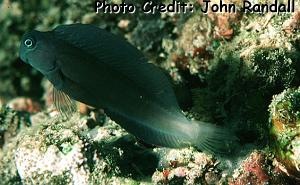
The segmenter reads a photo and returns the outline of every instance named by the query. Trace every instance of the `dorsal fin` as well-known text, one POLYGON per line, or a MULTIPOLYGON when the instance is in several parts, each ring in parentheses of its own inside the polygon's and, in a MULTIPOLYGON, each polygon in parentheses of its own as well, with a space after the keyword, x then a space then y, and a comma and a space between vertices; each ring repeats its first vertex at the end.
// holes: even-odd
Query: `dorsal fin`
POLYGON ((160 69, 152 64, 147 62, 147 60, 142 53, 133 46, 123 39, 104 30, 92 25, 76 24, 66 25, 59 26, 53 30, 55 37, 68 43, 90 54, 98 59, 98 61, 106 64, 118 72, 125 76, 153 97, 168 109, 180 110, 177 101, 170 83, 167 78, 160 69))

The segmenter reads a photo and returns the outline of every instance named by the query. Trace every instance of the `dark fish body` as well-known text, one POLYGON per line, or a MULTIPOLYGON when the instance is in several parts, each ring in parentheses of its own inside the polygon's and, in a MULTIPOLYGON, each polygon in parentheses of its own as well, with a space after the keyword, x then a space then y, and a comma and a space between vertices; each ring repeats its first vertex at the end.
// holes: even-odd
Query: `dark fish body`
POLYGON ((160 69, 149 63, 147 61, 141 52, 124 40, 92 25, 74 24, 60 26, 49 32, 42 32, 34 31, 30 32, 23 37, 20 49, 20 55, 22 60, 30 64, 46 76, 56 89, 60 90, 74 99, 92 106, 99 108, 103 108, 108 115, 125 129, 132 134, 148 143, 160 146, 173 147, 178 147, 195 146, 202 150, 214 152, 228 152, 229 147, 234 141, 234 137, 230 135, 228 131, 210 124, 191 121, 186 118, 181 111, 178 105, 173 91, 169 82, 160 69), (34 47, 30 45, 29 39, 31 39, 34 47))

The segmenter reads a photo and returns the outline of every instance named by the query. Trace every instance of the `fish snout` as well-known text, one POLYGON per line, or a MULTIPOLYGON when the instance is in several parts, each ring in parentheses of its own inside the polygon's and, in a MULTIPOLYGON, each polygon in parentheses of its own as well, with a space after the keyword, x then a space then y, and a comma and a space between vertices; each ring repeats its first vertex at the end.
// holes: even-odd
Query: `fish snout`
POLYGON ((20 55, 19 55, 22 62, 29 64, 27 63, 29 63, 29 59, 26 57, 24 53, 20 52, 20 55))

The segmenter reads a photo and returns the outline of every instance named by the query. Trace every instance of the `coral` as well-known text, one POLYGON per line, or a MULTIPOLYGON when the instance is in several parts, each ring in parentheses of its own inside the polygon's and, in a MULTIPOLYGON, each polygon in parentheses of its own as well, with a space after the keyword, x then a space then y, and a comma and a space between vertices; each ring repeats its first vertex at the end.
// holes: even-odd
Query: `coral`
POLYGON ((19 97, 14 99, 13 99, 10 101, 9 101, 7 106, 14 110, 19 111, 31 113, 36 113, 41 111, 41 105, 37 102, 31 99, 32 98, 19 97))
POLYGON ((259 151, 253 151, 246 159, 241 162, 240 167, 241 168, 236 169, 233 175, 233 178, 229 180, 229 185, 234 185, 255 184, 259 185, 268 184, 279 184, 286 185, 292 183, 287 177, 283 175, 283 173, 275 169, 278 167, 272 161, 276 161, 277 160, 271 157, 272 156, 267 156, 265 152, 259 151))
POLYGON ((147 183, 147 177, 155 171, 156 158, 154 154, 135 145, 135 139, 126 135, 126 133, 111 121, 106 122, 105 126, 101 127, 97 126, 91 129, 87 126, 88 120, 86 117, 80 118, 79 115, 75 115, 69 120, 64 120, 57 117, 50 117, 42 113, 32 116, 32 127, 25 129, 15 137, 14 142, 11 141, 8 148, 10 153, 3 152, 1 158, 6 159, 0 164, 7 169, 2 175, 4 179, 8 179, 4 182, 11 182, 15 179, 16 183, 31 184, 43 183, 44 184, 105 184, 110 183, 125 184, 134 184, 138 181, 147 183), (134 157, 139 156, 138 160, 134 157), (13 151, 14 155, 10 155, 13 151))
POLYGON ((4 106, 1 106, 0 109, 0 146, 3 147, 3 145, 11 139, 15 139, 13 138, 20 132, 21 128, 27 127, 30 125, 29 114, 25 113, 21 113, 4 106))
POLYGON ((77 118, 73 118, 73 120, 62 125, 53 120, 48 123, 34 127, 22 134, 19 138, 19 143, 16 150, 15 156, 15 160, 19 175, 25 184, 37 183, 43 180, 44 183, 49 184, 54 184, 62 181, 66 183, 87 184, 88 180, 88 176, 84 162, 84 157, 81 153, 84 147, 84 143, 76 134, 82 127, 82 125, 74 125, 70 130, 65 127, 77 118))
POLYGON ((254 175, 255 176, 256 176, 258 182, 256 184, 259 182, 263 184, 267 182, 269 179, 269 178, 263 165, 264 165, 265 161, 264 160, 265 157, 262 155, 258 153, 252 153, 249 157, 245 162, 243 165, 244 170, 249 173, 254 175))
POLYGON ((283 28, 285 32, 292 35, 292 33, 298 31, 300 28, 300 12, 299 10, 295 12, 294 12, 290 19, 286 20, 283 24, 283 28))
POLYGON ((218 170, 217 166, 218 162, 211 156, 203 153, 198 152, 192 149, 185 149, 177 150, 173 149, 169 150, 163 149, 156 149, 156 151, 160 156, 159 169, 152 175, 152 181, 156 184, 200 184, 204 183, 211 184, 217 184, 221 178, 221 175, 218 170))
POLYGON ((31 6, 32 1, 22 4, 19 2, 12 2, 9 0, 4 0, 0 7, 0 30, 2 41, 0 44, 0 62, 1 60, 0 67, 1 72, 0 76, 1 80, 0 91, 0 96, 5 100, 9 99, 21 93, 24 95, 41 95, 41 89, 32 87, 38 87, 41 76, 28 67, 21 65, 20 66, 21 62, 18 58, 18 50, 21 34, 19 34, 27 29, 32 28, 32 26, 37 19, 33 18, 34 15, 29 12, 32 12, 27 9, 35 6, 31 6), (23 17, 28 17, 27 21, 22 21, 23 17))
POLYGON ((187 71, 191 74, 197 74, 202 77, 207 71, 208 61, 212 58, 213 44, 213 39, 211 38, 212 32, 212 24, 209 19, 198 12, 196 12, 191 15, 187 16, 183 16, 176 21, 177 25, 184 22, 181 27, 175 27, 173 30, 173 34, 176 39, 165 37, 163 38, 162 45, 165 53, 167 53, 167 56, 163 56, 168 59, 161 65, 167 69, 175 81, 183 81, 177 73, 181 71, 187 71))
POLYGON ((238 34, 234 36, 230 42, 220 42, 220 44, 214 51, 214 56, 207 64, 208 71, 205 76, 205 86, 199 84, 200 88, 193 90, 195 104, 193 110, 199 114, 200 119, 225 125, 235 130, 242 143, 253 142, 258 142, 261 144, 267 144, 268 132, 268 105, 273 95, 282 91, 286 88, 296 86, 299 82, 299 51, 297 37, 288 37, 282 30, 282 24, 289 16, 274 16, 270 17, 267 15, 260 18, 248 16, 241 19, 238 34), (255 24, 255 28, 248 28, 250 24, 255 24))
POLYGON ((149 18, 145 20, 141 20, 133 30, 131 34, 130 35, 130 41, 131 39, 134 45, 135 45, 141 50, 145 52, 156 49, 155 50, 156 52, 160 51, 161 43, 162 38, 167 34, 167 31, 164 31, 166 21, 158 19, 151 19, 149 18), (139 39, 142 33, 144 37, 144 41, 139 39))
MULTIPOLYGON (((234 34, 234 30, 233 26, 238 24, 241 16, 241 14, 239 11, 240 5, 241 7, 241 2, 237 0, 224 0, 226 1, 222 1, 223 3, 230 4, 235 4, 237 9, 236 12, 225 12, 223 11, 222 13, 218 12, 213 12, 209 11, 207 16, 211 19, 215 26, 214 27, 214 32, 213 34, 215 39, 231 39, 234 34)), ((213 0, 212 0, 210 4, 210 6, 213 4, 218 3, 221 1, 213 0)), ((204 3, 202 0, 198 0, 199 4, 203 7, 204 3)))
POLYGON ((17 140, 10 140, 10 142, 5 145, 5 147, 6 148, 0 149, 0 166, 1 170, 0 173, 0 177, 1 181, 0 184, 7 185, 20 185, 22 184, 21 181, 20 175, 19 175, 15 164, 14 157, 16 151, 15 148, 17 140))
POLYGON ((299 118, 299 112, 300 88, 297 89, 288 89, 282 92, 281 94, 274 96, 269 108, 270 110, 271 133, 275 142, 274 148, 277 156, 279 160, 284 164, 286 168, 288 173, 295 176, 300 177, 300 157, 300 139, 299 135, 300 131, 299 118))
POLYGON ((252 67, 255 74, 264 81, 266 82, 266 86, 277 87, 281 88, 290 87, 295 77, 296 70, 295 65, 297 65, 295 56, 292 56, 292 54, 286 50, 279 48, 262 48, 264 49, 259 49, 252 54, 250 60, 253 66, 252 67))
POLYGON ((16 144, 17 142, 16 137, 20 132, 21 128, 27 127, 29 124, 29 120, 25 119, 24 118, 21 114, 9 108, 2 106, 0 108, 0 169, 1 167, 0 173, 0 177, 1 181, 0 184, 10 184, 14 185, 21 184, 21 180, 16 168, 14 161, 15 149, 16 144))

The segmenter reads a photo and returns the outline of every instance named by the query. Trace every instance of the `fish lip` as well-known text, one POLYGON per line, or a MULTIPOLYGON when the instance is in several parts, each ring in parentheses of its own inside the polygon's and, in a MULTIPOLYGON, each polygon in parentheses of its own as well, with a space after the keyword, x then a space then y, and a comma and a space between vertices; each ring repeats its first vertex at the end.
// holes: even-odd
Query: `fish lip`
POLYGON ((25 63, 28 64, 29 64, 29 62, 28 58, 26 58, 20 57, 20 60, 25 63))

